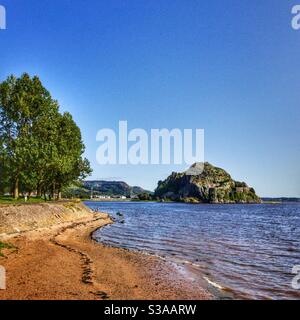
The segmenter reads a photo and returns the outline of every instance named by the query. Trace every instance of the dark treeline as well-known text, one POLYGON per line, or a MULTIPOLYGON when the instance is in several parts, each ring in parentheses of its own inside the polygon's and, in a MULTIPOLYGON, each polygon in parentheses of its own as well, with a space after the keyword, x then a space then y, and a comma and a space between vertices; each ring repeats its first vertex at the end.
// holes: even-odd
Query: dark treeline
POLYGON ((60 197, 62 189, 75 181, 83 179, 91 173, 90 165, 87 159, 83 159, 84 145, 82 141, 80 130, 68 112, 60 114, 58 102, 52 99, 51 95, 43 86, 38 77, 31 78, 28 74, 24 74, 19 78, 12 76, 8 77, 6 81, 0 83, 0 195, 9 192, 14 198, 18 198, 20 193, 30 195, 34 193, 38 196, 60 197))

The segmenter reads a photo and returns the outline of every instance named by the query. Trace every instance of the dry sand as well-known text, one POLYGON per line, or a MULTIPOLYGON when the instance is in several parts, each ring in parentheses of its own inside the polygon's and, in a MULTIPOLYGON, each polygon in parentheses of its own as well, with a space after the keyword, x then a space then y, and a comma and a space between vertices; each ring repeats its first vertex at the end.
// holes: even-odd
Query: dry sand
POLYGON ((192 280, 180 273, 175 266, 156 257, 133 252, 122 249, 107 247, 95 242, 91 238, 91 233, 98 228, 112 222, 108 215, 99 213, 78 220, 72 223, 68 222, 47 228, 30 231, 17 235, 6 237, 5 241, 17 246, 17 251, 4 249, 5 257, 0 257, 0 264, 6 268, 7 276, 7 290, 0 290, 0 300, 23 299, 35 300, 44 299, 48 300, 57 299, 79 300, 84 299, 92 300, 99 299, 145 299, 149 300, 156 299, 209 299, 213 298, 202 286, 200 280, 192 280))

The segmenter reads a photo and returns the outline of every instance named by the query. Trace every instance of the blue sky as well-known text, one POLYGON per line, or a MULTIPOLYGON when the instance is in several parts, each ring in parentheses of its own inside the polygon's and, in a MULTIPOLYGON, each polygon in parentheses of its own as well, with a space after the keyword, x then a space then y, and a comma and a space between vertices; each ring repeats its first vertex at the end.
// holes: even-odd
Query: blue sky
POLYGON ((260 196, 300 196, 300 151, 299 147, 300 65, 300 32, 291 28, 291 10, 300 0, 208 0, 162 0, 158 1, 134 0, 88 0, 42 0, 0 0, 7 10, 7 30, 0 30, 0 82, 10 74, 20 75, 23 71, 39 76, 45 85, 60 103, 62 109, 71 112, 81 129, 86 147, 86 155, 91 162, 94 170, 92 178, 124 180, 132 185, 139 185, 149 189, 154 189, 158 180, 163 179, 173 170, 182 170, 186 166, 99 166, 96 161, 96 151, 99 145, 96 139, 96 132, 103 127, 117 129, 119 120, 127 120, 130 129, 141 128, 148 130, 152 128, 205 128, 205 156, 206 160, 229 171, 235 179, 243 180, 256 189, 260 196))

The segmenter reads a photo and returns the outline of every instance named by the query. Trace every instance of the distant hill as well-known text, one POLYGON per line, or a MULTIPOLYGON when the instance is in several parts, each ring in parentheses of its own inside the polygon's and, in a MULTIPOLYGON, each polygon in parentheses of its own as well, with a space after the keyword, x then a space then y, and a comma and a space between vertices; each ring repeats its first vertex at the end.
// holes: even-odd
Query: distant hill
POLYGON ((187 171, 180 173, 173 172, 165 181, 160 181, 156 190, 154 196, 164 200, 178 201, 194 203, 260 203, 261 199, 256 194, 254 189, 250 187, 244 182, 234 181, 231 177, 225 170, 215 167, 207 162, 205 163, 196 163, 190 167, 187 171))
POLYGON ((262 200, 266 202, 300 202, 300 198, 292 197, 278 197, 274 198, 270 197, 263 197, 262 200))
POLYGON ((151 192, 143 189, 143 188, 136 186, 129 186, 126 182, 120 181, 110 181, 98 180, 95 180, 91 181, 84 181, 83 184, 83 188, 90 191, 93 189, 93 193, 98 194, 112 196, 124 196, 128 197, 138 195, 142 193, 148 193, 150 194, 151 192))

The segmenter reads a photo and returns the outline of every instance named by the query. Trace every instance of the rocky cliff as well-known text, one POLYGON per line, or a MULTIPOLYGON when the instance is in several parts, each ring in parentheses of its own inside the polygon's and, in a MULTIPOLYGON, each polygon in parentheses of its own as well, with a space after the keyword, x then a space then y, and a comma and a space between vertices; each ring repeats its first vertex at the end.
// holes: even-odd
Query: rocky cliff
POLYGON ((163 200, 177 201, 195 203, 261 203, 260 199, 256 194, 254 189, 250 187, 244 182, 234 181, 231 177, 225 170, 215 167, 207 162, 205 163, 196 163, 190 167, 187 171, 180 173, 173 172, 165 181, 160 181, 156 190, 155 191, 155 196, 163 200))

